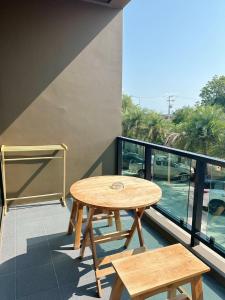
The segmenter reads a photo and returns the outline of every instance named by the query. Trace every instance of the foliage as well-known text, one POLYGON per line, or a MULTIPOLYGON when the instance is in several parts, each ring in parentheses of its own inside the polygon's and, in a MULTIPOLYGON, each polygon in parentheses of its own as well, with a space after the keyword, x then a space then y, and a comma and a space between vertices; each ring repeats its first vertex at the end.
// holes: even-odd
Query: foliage
POLYGON ((176 124, 176 125, 181 123, 184 122, 189 114, 192 113, 193 109, 191 107, 187 106, 176 110, 173 114, 172 119, 173 123, 176 124))
POLYGON ((147 141, 160 144, 163 144, 166 138, 169 133, 172 126, 171 121, 164 119, 160 114, 150 110, 141 108, 139 105, 134 104, 131 97, 127 95, 123 95, 122 110, 122 114, 123 118, 122 122, 123 128, 123 135, 129 137, 147 141))
POLYGON ((215 75, 201 90, 200 96, 202 105, 220 105, 224 107, 225 109, 225 76, 219 76, 215 75))
POLYGON ((187 150, 215 156, 219 156, 223 155, 223 151, 221 154, 221 149, 225 143, 225 115, 222 109, 216 106, 207 106, 198 106, 189 110, 189 112, 184 120, 178 125, 176 129, 179 134, 175 142, 174 141, 174 146, 187 150))
POLYGON ((134 104, 131 97, 127 95, 123 95, 122 113, 123 119, 123 135, 129 137, 155 143, 162 144, 186 150, 218 157, 225 158, 225 114, 223 108, 217 105, 197 105, 194 107, 184 107, 174 112, 171 120, 166 118, 160 114, 148 109, 143 109, 138 105, 134 104))

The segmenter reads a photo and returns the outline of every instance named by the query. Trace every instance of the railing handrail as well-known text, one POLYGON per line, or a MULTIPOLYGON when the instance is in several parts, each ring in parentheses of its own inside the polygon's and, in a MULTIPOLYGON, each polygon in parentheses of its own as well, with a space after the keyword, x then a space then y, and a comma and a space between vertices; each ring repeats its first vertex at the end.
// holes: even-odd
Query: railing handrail
POLYGON ((155 149, 160 151, 160 150, 164 151, 177 155, 185 157, 196 160, 203 160, 207 163, 209 163, 215 165, 221 165, 225 167, 225 160, 223 159, 213 157, 188 151, 183 150, 162 145, 160 145, 144 141, 142 141, 135 139, 122 136, 118 136, 117 139, 124 141, 131 142, 138 145, 143 146, 149 146, 155 149))

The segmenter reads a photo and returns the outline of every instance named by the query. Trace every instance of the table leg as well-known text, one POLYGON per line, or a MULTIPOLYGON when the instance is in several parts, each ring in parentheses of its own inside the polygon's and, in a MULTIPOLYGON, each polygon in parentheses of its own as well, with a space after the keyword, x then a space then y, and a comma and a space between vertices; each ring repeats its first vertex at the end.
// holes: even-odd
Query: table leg
POLYGON ((113 219, 112 218, 111 213, 113 212, 109 211, 108 210, 107 216, 108 214, 108 226, 112 226, 113 219))
POLYGON ((82 205, 79 201, 77 204, 78 208, 77 209, 77 219, 75 227, 75 236, 74 245, 74 249, 79 249, 81 244, 81 233, 82 229, 83 213, 83 203, 82 205))
POLYGON ((77 207, 77 200, 76 202, 74 199, 73 204, 70 217, 68 228, 68 234, 71 234, 73 231, 74 225, 72 224, 75 224, 76 220, 75 222, 76 218, 78 205, 77 207))
POLYGON ((135 212, 136 217, 137 229, 139 239, 140 245, 142 248, 144 245, 144 240, 142 231, 141 218, 144 212, 144 208, 142 212, 142 209, 139 209, 139 210, 135 212))
POLYGON ((115 281, 116 282, 114 282, 111 293, 110 298, 110 300, 119 300, 121 297, 124 286, 121 280, 117 275, 115 281))
POLYGON ((120 216, 120 212, 121 211, 118 210, 114 211, 114 213, 116 226, 116 230, 118 231, 121 231, 122 229, 120 216))
POLYGON ((94 208, 90 208, 87 221, 84 235, 81 248, 80 253, 80 257, 83 258, 86 245, 89 233, 90 233, 90 229, 92 225, 92 220, 95 210, 94 208))
POLYGON ((125 247, 126 249, 129 245, 134 234, 136 228, 137 228, 139 240, 141 246, 144 246, 143 235, 142 236, 141 222, 141 218, 144 212, 145 208, 142 208, 135 210, 135 218, 133 224, 131 228, 130 233, 125 243, 125 247))
POLYGON ((167 296, 168 300, 172 299, 176 297, 176 288, 170 288, 168 291, 167 296))
POLYGON ((192 300, 203 300, 203 294, 202 285, 202 281, 201 276, 197 276, 199 277, 195 277, 192 281, 191 283, 192 291, 192 300))

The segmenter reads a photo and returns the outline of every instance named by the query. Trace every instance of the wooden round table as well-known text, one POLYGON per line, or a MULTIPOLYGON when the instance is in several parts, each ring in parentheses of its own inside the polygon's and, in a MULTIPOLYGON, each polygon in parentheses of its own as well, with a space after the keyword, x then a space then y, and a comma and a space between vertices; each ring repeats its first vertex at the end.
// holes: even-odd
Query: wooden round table
MULTIPOLYGON (((121 257, 128 254, 132 255, 138 252, 143 251, 144 247, 144 243, 141 226, 141 218, 144 212, 145 208, 157 203, 160 199, 162 194, 160 188, 155 184, 147 180, 128 176, 116 176, 104 176, 92 177, 78 181, 71 186, 70 191, 71 194, 75 200, 71 213, 69 228, 69 234, 71 231, 71 220, 76 219, 76 231, 81 230, 82 222, 82 217, 79 217, 79 209, 86 205, 89 209, 89 212, 81 248, 81 257, 83 257, 85 248, 88 243, 88 235, 90 238, 90 245, 92 250, 98 293, 101 297, 101 290, 100 277, 108 275, 114 271, 112 267, 102 269, 98 269, 105 264, 109 264, 113 259, 121 257), (94 236, 93 231, 92 224, 94 212, 99 209, 118 212, 121 210, 130 210, 134 211, 134 221, 130 230, 122 231, 120 223, 117 227, 117 231, 112 233, 99 236, 94 236), (131 250, 102 259, 97 259, 95 243, 102 243, 119 239, 126 239, 125 248, 127 248, 133 236, 136 229, 139 237, 140 247, 137 251, 131 250)), ((118 218, 116 220, 118 223, 118 218)))

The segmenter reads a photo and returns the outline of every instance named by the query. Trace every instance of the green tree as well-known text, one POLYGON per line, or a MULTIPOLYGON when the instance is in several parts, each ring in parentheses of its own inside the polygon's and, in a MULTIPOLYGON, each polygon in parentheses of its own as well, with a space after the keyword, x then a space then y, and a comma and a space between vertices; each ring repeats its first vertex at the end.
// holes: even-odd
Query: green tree
POLYGON ((189 107, 190 106, 186 106, 176 110, 173 114, 172 117, 172 122, 177 125, 178 124, 179 124, 185 121, 186 120, 188 115, 193 112, 193 108, 189 107))
POLYGON ((164 144, 166 139, 166 138, 172 129, 172 125, 170 120, 166 119, 159 114, 159 113, 149 110, 145 110, 144 113, 142 129, 142 138, 143 140, 159 144, 164 144))
POLYGON ((122 118, 123 136, 134 138, 151 142, 155 143, 164 144, 166 137, 168 134, 172 125, 171 121, 164 118, 158 113, 155 112, 148 109, 142 108, 138 105, 135 105, 132 100, 131 96, 123 95, 122 102, 122 114, 123 120, 122 118))
POLYGON ((215 75, 212 79, 213 80, 208 81, 207 83, 201 90, 200 96, 202 105, 220 105, 224 107, 225 109, 225 76, 219 76, 215 75))
POLYGON ((133 103, 131 96, 125 95, 123 95, 122 100, 122 134, 127 137, 137 138, 139 130, 141 125, 142 113, 141 108, 133 103))
POLYGON ((198 106, 192 109, 192 112, 189 112, 186 119, 181 123, 177 127, 178 135, 174 143, 179 148, 187 150, 204 154, 222 157, 224 156, 224 153, 220 151, 223 147, 225 139, 225 115, 222 108, 215 106, 206 105, 202 106, 198 106))

